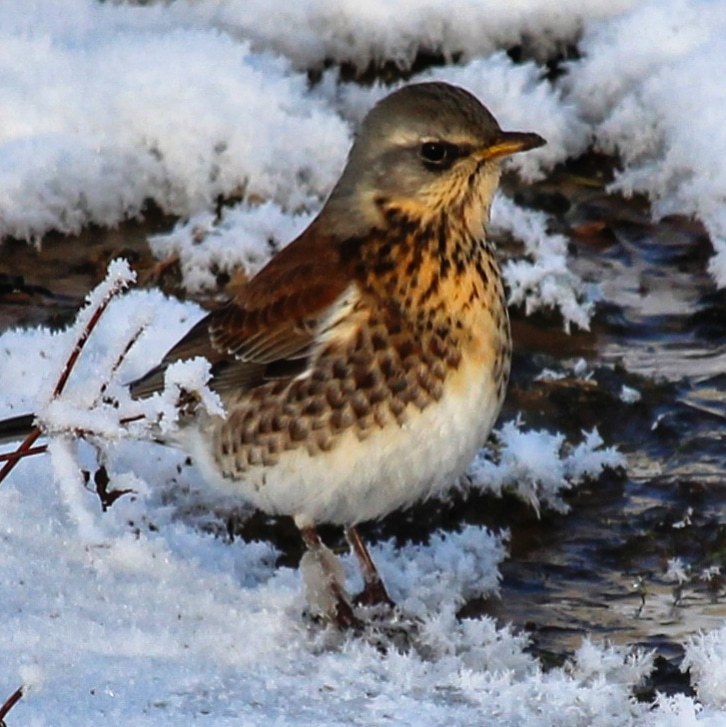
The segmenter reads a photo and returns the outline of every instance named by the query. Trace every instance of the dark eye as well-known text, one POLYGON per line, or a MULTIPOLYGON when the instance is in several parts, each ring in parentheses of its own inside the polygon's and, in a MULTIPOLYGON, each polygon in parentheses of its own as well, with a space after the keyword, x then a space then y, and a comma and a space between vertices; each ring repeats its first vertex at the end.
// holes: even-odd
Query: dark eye
POLYGON ((440 141, 428 141, 421 144, 419 152, 421 158, 425 166, 432 171, 448 168, 459 155, 459 150, 456 145, 440 141))

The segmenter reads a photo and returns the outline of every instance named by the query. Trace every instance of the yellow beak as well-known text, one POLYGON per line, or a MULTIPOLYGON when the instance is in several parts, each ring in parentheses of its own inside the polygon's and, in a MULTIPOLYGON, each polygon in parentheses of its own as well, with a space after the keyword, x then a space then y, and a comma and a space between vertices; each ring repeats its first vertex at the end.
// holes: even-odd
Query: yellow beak
POLYGON ((545 145, 546 141, 538 134, 525 132, 514 132, 502 131, 496 140, 493 144, 476 152, 476 156, 480 161, 489 160, 504 157, 521 151, 525 151, 545 145))

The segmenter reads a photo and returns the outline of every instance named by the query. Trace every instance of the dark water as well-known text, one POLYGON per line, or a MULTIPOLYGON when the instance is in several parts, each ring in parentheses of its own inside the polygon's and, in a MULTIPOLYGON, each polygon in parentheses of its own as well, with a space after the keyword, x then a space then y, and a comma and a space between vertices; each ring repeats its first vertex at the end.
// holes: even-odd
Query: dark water
MULTIPOLYGON (((660 656, 651 686, 663 690, 688 690, 688 679, 677 670, 682 651, 679 644, 690 634, 722 625, 726 608, 726 294, 717 292, 705 269, 712 249, 700 225, 681 217, 652 223, 646 202, 609 196, 601 183, 611 162, 591 157, 558 172, 548 182, 529 189, 513 189, 522 202, 549 212, 554 230, 570 238, 574 269, 585 279, 599 283, 603 294, 590 331, 564 332, 557 316, 524 317, 521 311, 512 311, 516 353, 512 382, 502 419, 511 419, 521 412, 527 426, 561 431, 578 443, 582 432, 596 426, 608 445, 616 445, 628 458, 627 472, 609 473, 569 494, 570 514, 543 512, 541 518, 516 499, 476 496, 446 504, 428 503, 362 529, 369 538, 392 537, 416 540, 441 527, 455 528, 466 520, 512 530, 511 557, 503 565, 502 598, 468 603, 463 615, 490 614, 530 633, 533 649, 547 663, 558 663, 578 646, 583 634, 656 649, 660 656), (667 575, 668 560, 679 557, 687 570, 680 584, 667 575), (546 382, 534 380, 544 367, 562 372, 565 378, 546 382), (620 397, 624 385, 640 392, 640 401, 626 404, 620 397), (582 357, 586 363, 587 378, 573 375, 573 363, 582 357), (711 567, 712 578, 702 576, 711 567)), ((128 257, 146 280, 177 291, 173 268, 160 273, 145 246, 146 235, 170 228, 173 222, 152 210, 144 222, 130 223, 115 231, 89 230, 76 239, 50 236, 39 251, 20 242, 5 242, 0 260, 0 327, 37 324, 62 325, 72 318, 85 293, 103 277, 107 261, 120 254, 128 257)), ((300 543, 290 524, 257 516, 244 522, 229 521, 230 534, 272 539, 291 563, 300 557, 300 543)), ((332 530, 324 535, 333 540, 341 535, 332 530)))
POLYGON ((541 189, 546 206, 549 194, 562 195, 564 208, 555 223, 572 241, 574 269, 586 279, 599 282, 603 293, 590 333, 576 332, 565 341, 555 330, 556 323, 514 317, 519 354, 508 409, 523 412, 526 423, 560 430, 577 440, 577 431, 597 426, 608 445, 616 445, 628 458, 627 475, 611 475, 576 491, 570 499, 572 513, 514 524, 513 558, 503 565, 504 581, 501 604, 487 604, 493 612, 531 631, 536 649, 557 655, 577 647, 583 634, 604 637, 616 643, 641 644, 661 654, 654 685, 662 690, 686 688, 687 679, 672 671, 681 657, 680 641, 700 630, 721 626, 726 615, 726 426, 726 294, 717 292, 705 269, 713 249, 699 225, 685 218, 667 218, 654 225, 644 200, 621 200, 564 172, 541 189), (592 373, 589 382, 571 377, 550 383, 532 383, 532 375, 540 365, 559 370, 581 355, 592 373), (686 570, 680 583, 668 572, 669 559, 680 558, 686 570), (640 392, 640 401, 628 404, 620 399, 623 384, 640 392))

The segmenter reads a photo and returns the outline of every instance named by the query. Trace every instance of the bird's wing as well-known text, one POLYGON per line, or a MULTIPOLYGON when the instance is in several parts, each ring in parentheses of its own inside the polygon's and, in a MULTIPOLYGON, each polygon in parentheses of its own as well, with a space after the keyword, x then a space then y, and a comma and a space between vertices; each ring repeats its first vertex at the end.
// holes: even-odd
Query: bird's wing
POLYGON ((212 363, 212 388, 221 393, 233 389, 249 389, 271 377, 293 375, 304 369, 305 360, 312 350, 320 321, 327 315, 332 305, 350 285, 352 278, 350 268, 342 259, 339 245, 330 237, 319 234, 314 223, 304 233, 280 252, 253 278, 238 288, 233 298, 224 306, 210 313, 190 330, 166 355, 160 365, 131 385, 132 395, 139 397, 147 396, 163 388, 163 373, 170 363, 202 355, 212 363))

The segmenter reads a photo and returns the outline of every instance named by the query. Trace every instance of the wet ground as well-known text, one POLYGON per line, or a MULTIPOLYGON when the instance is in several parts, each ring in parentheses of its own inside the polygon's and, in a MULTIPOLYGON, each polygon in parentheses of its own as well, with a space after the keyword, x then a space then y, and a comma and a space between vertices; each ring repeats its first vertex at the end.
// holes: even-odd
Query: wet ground
MULTIPOLYGON (((527 426, 563 431, 572 441, 596 426, 608 445, 616 445, 628 458, 627 472, 611 473, 574 491, 568 499, 572 511, 565 516, 544 511, 540 517, 516 499, 475 496, 445 504, 428 503, 362 529, 368 537, 420 539, 428 532, 469 521, 511 530, 511 558, 504 563, 501 598, 468 603, 463 615, 487 613, 530 633, 533 650, 547 663, 560 663, 587 634, 625 644, 639 644, 658 651, 657 669, 646 690, 689 691, 688 677, 678 671, 683 639, 699 630, 721 626, 726 614, 726 295, 716 290, 705 269, 712 250, 704 231, 692 220, 674 217, 653 224, 647 202, 607 195, 604 185, 613 162, 592 155, 555 172, 546 182, 526 190, 509 186, 521 203, 549 212, 553 230, 569 236, 575 272, 600 285, 603 295, 589 332, 575 330, 567 336, 557 315, 525 318, 522 311, 512 310, 516 354, 512 381, 503 420, 521 413, 527 426), (553 381, 534 380, 545 367, 565 375, 553 381), (638 391, 640 400, 630 404, 620 398, 624 386, 638 391), (679 557, 685 569, 679 580, 667 563, 679 557), (574 365, 584 358, 584 372, 574 365)), ((63 325, 72 319, 85 294, 103 277, 107 261, 121 254, 130 259, 145 281, 160 283, 170 292, 180 293, 173 267, 160 275, 145 243, 147 235, 170 229, 174 221, 152 210, 143 222, 131 222, 114 231, 92 229, 75 238, 50 235, 39 249, 17 241, 5 241, 0 258, 0 329, 18 325, 63 325)), ((231 518, 228 531, 235 536, 269 538, 294 562, 300 557, 300 543, 290 524, 257 516, 242 523, 231 518)), ((517 254, 516 242, 504 241, 504 256, 517 254)), ((341 534, 331 530, 325 535, 333 540, 341 534)))

